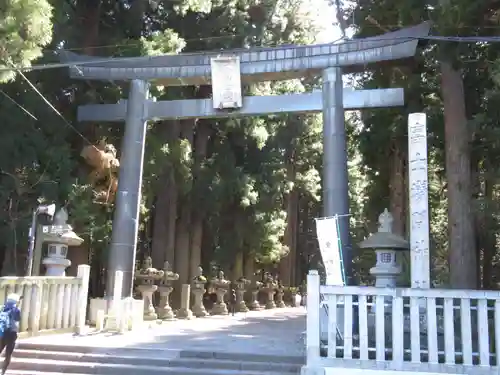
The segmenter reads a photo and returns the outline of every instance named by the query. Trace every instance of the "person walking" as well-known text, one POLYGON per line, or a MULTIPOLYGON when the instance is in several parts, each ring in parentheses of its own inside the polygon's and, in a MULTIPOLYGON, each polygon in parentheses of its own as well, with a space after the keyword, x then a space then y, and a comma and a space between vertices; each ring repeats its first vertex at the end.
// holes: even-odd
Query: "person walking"
POLYGON ((236 305, 236 293, 234 289, 231 289, 230 302, 230 311, 233 317, 235 315, 236 305))
POLYGON ((5 348, 5 357, 2 368, 1 374, 4 375, 11 361, 18 335, 19 325, 21 317, 21 312, 18 306, 21 298, 18 294, 9 294, 4 305, 0 308, 0 355, 5 348))

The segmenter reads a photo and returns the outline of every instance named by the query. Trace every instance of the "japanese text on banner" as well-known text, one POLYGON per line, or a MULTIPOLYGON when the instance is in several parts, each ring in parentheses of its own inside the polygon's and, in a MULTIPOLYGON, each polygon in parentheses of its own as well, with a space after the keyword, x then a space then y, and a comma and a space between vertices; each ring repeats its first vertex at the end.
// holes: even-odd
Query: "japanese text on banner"
POLYGON ((324 265, 326 274, 326 284, 329 285, 343 286, 344 283, 340 252, 341 251, 339 237, 337 221, 338 217, 333 217, 329 218, 320 218, 316 219, 316 228, 320 251, 324 265))

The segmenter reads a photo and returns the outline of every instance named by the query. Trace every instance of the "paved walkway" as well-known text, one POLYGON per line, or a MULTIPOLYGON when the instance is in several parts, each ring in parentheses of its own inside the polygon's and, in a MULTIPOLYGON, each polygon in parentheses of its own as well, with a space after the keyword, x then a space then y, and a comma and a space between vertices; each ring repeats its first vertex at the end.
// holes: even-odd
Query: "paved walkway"
POLYGON ((257 354, 264 354, 288 356, 303 356, 305 352, 303 336, 305 329, 305 309, 301 307, 258 311, 259 312, 239 313, 234 316, 213 316, 201 319, 185 320, 158 323, 154 322, 146 324, 143 329, 138 329, 121 335, 102 333, 90 333, 85 336, 75 336, 71 334, 57 334, 40 336, 21 340, 23 342, 73 346, 81 346, 106 349, 135 348, 167 351, 177 352, 181 350, 187 350, 257 354))

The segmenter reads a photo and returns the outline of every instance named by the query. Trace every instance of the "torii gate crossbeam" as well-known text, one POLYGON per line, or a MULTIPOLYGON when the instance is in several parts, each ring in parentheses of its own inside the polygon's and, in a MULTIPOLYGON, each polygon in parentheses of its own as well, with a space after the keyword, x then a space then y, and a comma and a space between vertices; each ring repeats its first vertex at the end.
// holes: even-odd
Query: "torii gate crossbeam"
MULTIPOLYGON (((248 83, 322 75, 323 83, 321 96, 323 117, 324 153, 323 192, 324 216, 349 215, 347 159, 344 119, 344 111, 347 104, 360 109, 363 103, 347 103, 348 93, 344 99, 342 72, 364 71, 372 64, 392 62, 397 63, 414 56, 418 43, 418 38, 428 36, 430 23, 424 23, 417 26, 375 37, 351 41, 340 44, 329 44, 306 46, 285 46, 273 48, 260 48, 149 57, 107 59, 77 55, 67 52, 61 54, 62 61, 73 63, 69 70, 72 78, 90 80, 131 80, 129 96, 126 104, 118 104, 110 110, 110 105, 92 106, 93 116, 84 106, 80 111, 80 119, 115 121, 122 117, 126 105, 125 126, 118 186, 108 269, 108 294, 112 295, 114 271, 120 270, 124 272, 124 295, 131 295, 135 262, 145 142, 146 121, 154 117, 152 112, 165 110, 170 104, 162 108, 160 103, 151 103, 148 98, 149 81, 169 86, 203 85, 211 83, 211 58, 227 55, 239 57, 242 83, 248 83)), ((342 252, 347 276, 351 275, 350 268, 352 260, 347 216, 340 224, 340 235, 343 246, 342 252)), ((317 109, 317 99, 312 99, 316 94, 295 98, 301 103, 295 103, 296 108, 307 109, 308 103, 317 109)), ((382 107, 395 105, 393 100, 383 95, 377 99, 382 107)), ((197 114, 203 114, 204 103, 188 104, 197 114)), ((246 107, 249 115, 263 114, 250 104, 246 107)), ((284 112, 279 108, 273 108, 270 101, 264 113, 284 112)), ((246 102, 261 100, 247 97, 246 102)), ((274 99, 274 105, 279 106, 280 99, 274 99)), ((367 96, 363 92, 354 95, 367 96)), ((211 117, 205 110, 205 117, 211 117)))
MULTIPOLYGON (((312 92, 311 93, 268 96, 249 96, 243 98, 243 105, 240 110, 232 111, 218 111, 214 109, 212 99, 190 99, 166 101, 147 101, 146 106, 146 120, 186 119, 243 117, 248 116, 260 116, 283 113, 308 113, 321 112, 323 108, 322 92, 312 92)), ((373 108, 400 106, 404 105, 404 90, 399 88, 391 89, 359 90, 343 89, 344 110, 355 110, 373 108)), ((77 121, 95 121, 116 122, 125 120, 127 112, 127 100, 122 100, 116 104, 94 104, 78 106, 77 121)))

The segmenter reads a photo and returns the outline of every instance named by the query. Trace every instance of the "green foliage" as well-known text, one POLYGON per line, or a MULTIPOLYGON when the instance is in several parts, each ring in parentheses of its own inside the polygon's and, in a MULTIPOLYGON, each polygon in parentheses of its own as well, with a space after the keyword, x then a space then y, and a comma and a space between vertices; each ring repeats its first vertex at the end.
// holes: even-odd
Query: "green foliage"
MULTIPOLYGON (((463 72, 467 112, 471 133, 472 158, 471 173, 474 189, 473 195, 476 226, 476 242, 482 263, 480 272, 483 278, 483 286, 493 287, 499 278, 491 267, 498 262, 498 242, 495 234, 498 230, 498 218, 496 201, 497 193, 498 169, 494 167, 498 148, 497 136, 499 119, 498 106, 498 44, 427 43, 418 50, 415 64, 395 69, 388 67, 380 67, 357 77, 357 85, 364 88, 405 87, 406 110, 395 109, 364 112, 361 117, 362 126, 350 134, 352 153, 358 153, 361 160, 357 167, 351 166, 351 182, 356 181, 357 189, 351 188, 351 193, 357 195, 355 216, 363 223, 358 226, 355 236, 362 237, 374 229, 373 221, 384 208, 389 206, 391 169, 390 160, 395 145, 405 156, 407 145, 406 123, 408 112, 426 112, 428 117, 429 167, 429 185, 432 273, 433 282, 440 285, 448 285, 448 218, 446 172, 444 166, 445 144, 444 133, 443 104, 441 100, 441 80, 439 74, 439 59, 451 61, 463 72)), ((390 0, 365 1, 358 0, 349 19, 355 21, 356 37, 378 35, 385 31, 416 24, 429 19, 433 21, 433 32, 438 35, 494 35, 498 26, 497 6, 487 1, 414 1, 398 2, 390 0)), ((357 260, 361 274, 366 274, 368 265, 373 262, 364 254, 357 260)))
MULTIPOLYGON (((52 7, 48 0, 0 0, 0 68, 14 67, 26 67, 30 66, 31 62, 42 55, 42 48, 48 44, 52 38, 52 7)), ((15 71, 4 71, 0 73, 0 82, 4 82, 12 80, 15 76, 15 71)))
POLYGON ((112 225, 112 211, 108 208, 103 207, 94 203, 94 194, 92 186, 88 185, 80 185, 74 184, 68 198, 68 209, 71 214, 72 224, 77 232, 84 240, 90 250, 89 258, 91 261, 94 256, 101 257, 103 260, 106 259, 108 247, 111 239, 110 236, 112 225))

